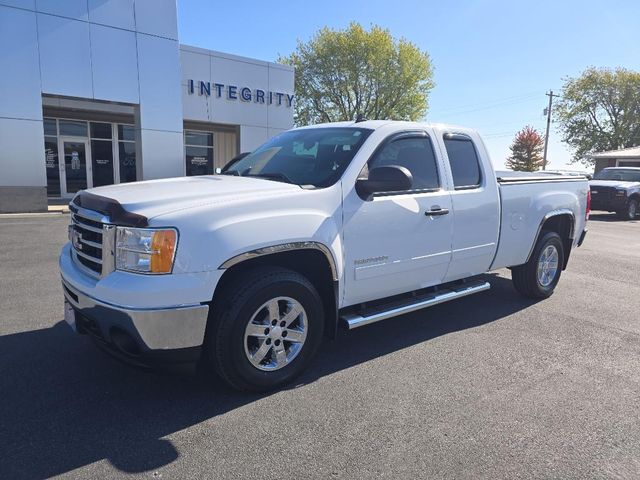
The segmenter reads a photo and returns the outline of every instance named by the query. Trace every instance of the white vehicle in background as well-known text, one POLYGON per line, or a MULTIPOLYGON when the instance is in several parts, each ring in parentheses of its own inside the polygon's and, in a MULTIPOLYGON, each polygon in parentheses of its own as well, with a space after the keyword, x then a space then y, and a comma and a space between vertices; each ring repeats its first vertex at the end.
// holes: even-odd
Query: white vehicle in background
POLYGON ((71 203, 70 242, 61 250, 60 267, 69 323, 80 333, 87 333, 112 353, 137 363, 202 361, 211 365, 233 387, 245 390, 269 390, 291 381, 309 365, 324 337, 332 337, 340 325, 351 329, 489 289, 489 283, 479 274, 505 267, 512 268, 514 287, 526 297, 545 298, 552 294, 573 248, 583 242, 589 210, 589 189, 585 177, 506 173, 496 176, 482 140, 474 130, 454 126, 385 121, 361 121, 319 125, 284 132, 227 168, 223 175, 168 179, 102 187, 79 193, 71 203))

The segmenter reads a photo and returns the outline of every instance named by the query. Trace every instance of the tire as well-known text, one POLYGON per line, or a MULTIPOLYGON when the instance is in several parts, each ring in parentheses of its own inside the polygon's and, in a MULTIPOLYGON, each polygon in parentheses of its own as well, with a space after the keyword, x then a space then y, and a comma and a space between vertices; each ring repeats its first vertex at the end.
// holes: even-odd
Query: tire
MULTIPOLYGON (((564 247, 561 237, 555 232, 547 232, 543 231, 535 246, 529 261, 525 264, 512 268, 512 279, 514 287, 519 293, 528 298, 539 299, 547 298, 552 295, 555 288, 560 278, 564 261, 564 247), (551 275, 550 269, 541 269, 540 276, 538 266, 547 259, 552 260, 554 255, 548 256, 555 251, 557 257, 555 269, 551 275), (547 272, 546 276, 543 272, 547 272)), ((546 263, 547 266, 552 267, 554 262, 552 261, 546 263)))
POLYGON ((625 209, 617 212, 619 217, 624 220, 634 220, 639 212, 639 203, 637 197, 629 200, 625 209))
POLYGON ((305 277, 291 270, 273 267, 260 267, 241 277, 224 291, 225 304, 218 308, 214 307, 212 335, 208 339, 208 358, 221 378, 234 389, 245 391, 266 391, 275 389, 290 382, 305 370, 317 352, 323 338, 324 316, 321 298, 312 283, 305 277), (277 316, 276 325, 272 324, 277 316), (283 322, 289 322, 285 328, 283 322))

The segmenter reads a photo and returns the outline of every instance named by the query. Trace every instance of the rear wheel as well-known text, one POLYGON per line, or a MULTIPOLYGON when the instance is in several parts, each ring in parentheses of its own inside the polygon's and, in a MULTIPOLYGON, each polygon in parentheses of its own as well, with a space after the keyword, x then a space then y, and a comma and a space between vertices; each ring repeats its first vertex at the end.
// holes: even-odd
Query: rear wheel
POLYGON ((638 209, 639 203, 637 197, 629 200, 625 209, 618 212, 618 216, 622 219, 627 220, 634 220, 638 213, 638 209))
POLYGON ((213 334, 209 340, 209 358, 217 372, 232 387, 241 390, 264 391, 279 387, 291 381, 307 367, 315 355, 323 337, 324 320, 321 300, 315 288, 307 278, 287 269, 262 267, 241 277, 238 282, 226 289, 227 305, 217 310, 212 319, 215 323, 213 334))
POLYGON ((512 268, 512 281, 517 291, 526 297, 539 299, 548 298, 553 292, 560 278, 562 267, 564 263, 564 252, 562 238, 555 232, 543 232, 537 243, 529 260, 526 264, 512 268))

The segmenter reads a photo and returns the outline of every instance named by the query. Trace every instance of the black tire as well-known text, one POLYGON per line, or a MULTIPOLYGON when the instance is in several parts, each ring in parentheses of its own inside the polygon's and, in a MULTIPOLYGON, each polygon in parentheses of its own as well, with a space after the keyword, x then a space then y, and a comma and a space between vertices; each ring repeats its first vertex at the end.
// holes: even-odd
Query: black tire
MULTIPOLYGON (((305 277, 293 271, 275 267, 260 267, 241 277, 224 291, 225 304, 214 308, 211 321, 215 322, 208 340, 208 358, 221 378, 233 388, 244 391, 266 391, 274 389, 290 382, 307 368, 315 355, 322 341, 324 326, 324 315, 321 298, 312 283, 305 277), (245 352, 245 330, 253 315, 262 305, 277 297, 288 297, 298 302, 303 307, 306 314, 307 328, 306 338, 299 352, 289 363, 279 369, 271 371, 260 370, 252 364, 245 352)), ((269 357, 274 354, 275 350, 270 350, 269 357)))
POLYGON ((547 298, 552 295, 555 288, 560 278, 565 257, 563 243, 561 237, 555 232, 547 232, 543 231, 535 246, 529 261, 525 264, 512 268, 512 279, 514 287, 519 293, 528 298, 541 299, 547 298), (547 247, 553 245, 558 253, 558 263, 555 275, 552 280, 548 285, 543 285, 538 278, 538 264, 543 253, 547 247))
POLYGON ((619 218, 626 220, 634 220, 639 212, 639 203, 637 197, 629 200, 627 204, 625 209, 617 212, 619 218))

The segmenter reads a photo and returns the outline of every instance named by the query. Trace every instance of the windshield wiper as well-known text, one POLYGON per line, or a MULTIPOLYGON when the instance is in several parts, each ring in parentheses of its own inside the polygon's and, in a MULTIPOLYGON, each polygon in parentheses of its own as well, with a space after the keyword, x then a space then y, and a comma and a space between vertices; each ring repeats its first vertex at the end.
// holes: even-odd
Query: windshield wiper
POLYGON ((294 182, 283 173, 260 173, 256 174, 246 174, 242 176, 252 177, 265 178, 263 179, 278 181, 293 184, 294 182))

